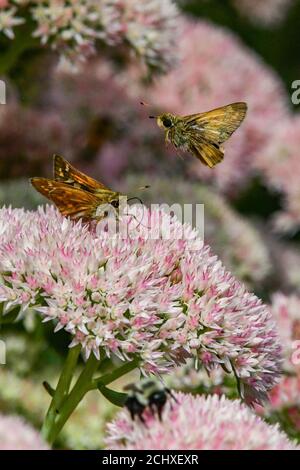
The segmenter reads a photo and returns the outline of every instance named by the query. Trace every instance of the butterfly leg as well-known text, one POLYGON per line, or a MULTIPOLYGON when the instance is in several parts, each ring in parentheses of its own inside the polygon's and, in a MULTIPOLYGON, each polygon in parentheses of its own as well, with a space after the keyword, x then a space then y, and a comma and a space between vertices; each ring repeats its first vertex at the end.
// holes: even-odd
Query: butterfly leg
POLYGON ((184 158, 182 154, 176 145, 175 151, 176 155, 182 160, 184 161, 184 158))

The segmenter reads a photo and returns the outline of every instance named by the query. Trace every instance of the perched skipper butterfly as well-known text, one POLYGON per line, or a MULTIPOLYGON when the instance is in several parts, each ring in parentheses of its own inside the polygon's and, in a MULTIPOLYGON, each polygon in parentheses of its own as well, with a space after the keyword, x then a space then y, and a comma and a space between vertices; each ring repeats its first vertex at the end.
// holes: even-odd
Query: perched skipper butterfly
POLYGON ((111 205, 114 209, 118 209, 120 193, 112 191, 103 184, 86 175, 73 167, 70 163, 58 155, 54 155, 54 179, 41 178, 37 177, 30 180, 35 189, 54 203, 63 215, 74 219, 81 218, 85 220, 96 219, 100 219, 106 216, 106 212, 99 213, 99 207, 107 204, 111 205))

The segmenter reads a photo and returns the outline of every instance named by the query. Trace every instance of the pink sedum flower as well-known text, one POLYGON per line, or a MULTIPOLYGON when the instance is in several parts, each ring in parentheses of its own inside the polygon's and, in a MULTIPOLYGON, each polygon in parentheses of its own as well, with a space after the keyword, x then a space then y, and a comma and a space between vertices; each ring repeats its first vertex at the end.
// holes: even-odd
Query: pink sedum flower
POLYGON ((149 65, 155 67, 170 68, 176 59, 174 52, 176 44, 178 25, 178 12, 174 0, 117 0, 113 2, 102 0, 100 10, 100 16, 103 27, 105 37, 107 42, 117 45, 127 43, 131 45, 133 51, 149 65))
POLYGON ((284 20, 289 8, 294 2, 294 0, 232 0, 234 5, 240 12, 243 15, 249 19, 254 23, 264 26, 272 26, 277 24, 284 20))
POLYGON ((64 64, 66 57, 75 63, 78 58, 83 59, 92 55, 95 51, 97 41, 101 40, 106 46, 122 48, 130 48, 130 52, 140 57, 148 66, 163 69, 168 68, 174 60, 174 54, 178 12, 175 4, 170 0, 112 0, 55 0, 49 1, 31 0, 13 0, 0 4, 0 32, 12 39, 14 38, 14 28, 27 20, 17 14, 23 15, 33 23, 32 35, 40 41, 42 45, 50 44, 61 53, 64 64), (18 7, 27 7, 26 10, 22 9, 18 7))
POLYGON ((287 244, 282 244, 280 247, 279 259, 280 267, 283 279, 282 285, 287 285, 285 286, 300 294, 300 253, 297 244, 291 244, 290 242, 287 244))
POLYGON ((282 376, 280 381, 271 391, 269 395, 270 400, 263 409, 258 408, 259 412, 268 418, 275 417, 278 422, 278 418, 283 424, 288 432, 295 433, 300 431, 300 297, 296 295, 291 295, 287 296, 279 292, 273 295, 271 309, 277 323, 284 354, 284 371, 286 375, 282 376))
POLYGON ((14 28, 24 23, 24 19, 17 16, 17 9, 15 6, 11 5, 6 1, 0 3, 0 32, 10 39, 14 39, 14 28))
POLYGON ((26 423, 20 417, 14 416, 8 416, 0 415, 0 450, 46 450, 50 448, 42 441, 39 433, 26 423))
POLYGON ((144 413, 146 425, 137 420, 132 421, 127 410, 122 410, 113 422, 108 425, 108 435, 106 441, 107 448, 121 450, 127 449, 148 450, 171 450, 175 449, 182 450, 292 450, 300 450, 296 445, 289 441, 286 435, 280 431, 277 426, 270 426, 259 418, 248 408, 237 400, 231 401, 223 396, 211 395, 207 397, 176 393, 177 403, 169 401, 166 405, 161 422, 150 414, 144 413))
POLYGON ((277 76, 262 62, 260 58, 242 44, 237 37, 227 30, 204 21, 193 22, 187 19, 182 25, 181 38, 178 43, 181 60, 177 68, 158 80, 147 101, 159 106, 159 112, 173 112, 183 115, 202 112, 237 101, 244 101, 248 103, 248 112, 245 120, 241 126, 225 145, 225 157, 223 162, 212 171, 199 163, 195 158, 189 160, 191 164, 191 174, 196 175, 205 180, 213 180, 222 190, 232 193, 243 185, 253 173, 253 158, 260 153, 273 134, 272 130, 277 122, 282 122, 282 118, 287 115, 287 101, 282 84, 277 76))
MULTIPOLYGON (((279 292, 272 296, 271 310, 277 324, 285 359, 284 366, 287 371, 293 372, 298 371, 300 374, 300 369, 299 365, 300 359, 297 361, 294 353, 296 349, 295 346, 295 342, 299 341, 298 350, 300 346, 300 297, 296 295, 291 295, 287 296, 279 292)), ((297 357, 300 357, 299 353, 297 357)))
POLYGON ((230 377, 220 368, 215 368, 209 371, 209 374, 205 368, 206 360, 210 361, 210 353, 202 354, 201 360, 202 360, 201 368, 197 369, 197 365, 193 359, 188 359, 184 365, 176 368, 173 372, 164 378, 168 388, 186 392, 212 394, 210 393, 215 393, 219 395, 225 394, 224 377, 230 377))
POLYGON ((275 128, 274 136, 273 138, 257 160, 256 164, 259 170, 263 172, 266 181, 269 186, 282 194, 283 198, 283 209, 277 216, 275 220, 275 225, 278 231, 285 232, 296 230, 300 228, 300 194, 299 177, 300 169, 299 156, 300 134, 300 117, 296 116, 285 120, 275 128))
POLYGON ((192 229, 159 209, 149 211, 144 206, 127 208, 134 218, 127 214, 120 215, 120 222, 126 230, 112 236, 105 220, 98 224, 94 232, 80 222, 76 223, 63 217, 52 207, 40 208, 35 212, 27 212, 21 209, 2 208, 0 212, 0 273, 2 280, 0 294, 4 315, 19 305, 22 312, 31 307, 39 311, 45 320, 55 320, 55 331, 64 328, 72 335, 71 347, 80 343, 87 358, 92 353, 97 357, 114 354, 126 361, 139 355, 141 369, 146 373, 164 373, 189 357, 205 358, 205 366, 209 369, 220 365, 237 376, 246 399, 250 401, 259 401, 265 398, 268 390, 275 385, 279 371, 280 349, 270 312, 255 295, 249 293, 222 265, 192 229), (136 219, 143 221, 137 225, 136 219))
POLYGON ((300 431, 300 374, 296 375, 286 375, 282 377, 280 381, 271 391, 269 395, 269 400, 264 407, 256 406, 257 412, 273 422, 280 422, 286 431, 291 436, 297 435, 300 431))
MULTIPOLYGON (((294 408, 292 409, 298 408, 300 419, 300 376, 286 376, 281 379, 280 383, 276 386, 272 390, 270 394, 270 401, 265 409, 274 411, 280 411, 285 408, 287 409, 294 408)), ((300 421, 298 428, 300 431, 300 421)))

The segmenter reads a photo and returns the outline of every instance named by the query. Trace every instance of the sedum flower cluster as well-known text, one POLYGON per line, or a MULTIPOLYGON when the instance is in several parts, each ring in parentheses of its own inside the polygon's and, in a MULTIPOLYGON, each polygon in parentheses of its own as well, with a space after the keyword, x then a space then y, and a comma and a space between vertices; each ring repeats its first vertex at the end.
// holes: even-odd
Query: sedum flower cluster
POLYGON ((207 397, 176 393, 175 395, 177 402, 168 403, 164 411, 163 420, 159 421, 150 414, 144 413, 145 425, 140 421, 132 421, 127 411, 121 411, 113 422, 108 424, 108 433, 106 444, 108 449, 127 450, 131 449, 164 450, 261 450, 300 450, 297 446, 288 440, 287 436, 279 430, 278 426, 270 426, 259 418, 248 408, 237 400, 231 401, 223 396, 211 395, 207 397))
POLYGON ((0 296, 2 316, 32 308, 37 309, 45 321, 54 320, 56 331, 63 328, 72 336, 70 347, 81 344, 86 357, 93 353, 96 357, 116 355, 123 360, 139 357, 141 370, 147 373, 162 373, 185 361, 186 357, 195 357, 208 369, 219 366, 235 374, 245 398, 250 401, 261 401, 277 381, 280 359, 280 349, 274 324, 269 311, 255 295, 250 293, 227 271, 190 226, 181 224, 176 218, 159 209, 151 211, 142 206, 134 206, 118 220, 126 230, 112 235, 105 220, 98 224, 95 231, 80 222, 75 223, 63 217, 52 207, 31 212, 20 209, 2 208, 0 212, 0 273, 1 277, 0 296))
POLYGON ((32 35, 38 39, 42 45, 49 43, 59 51, 75 60, 79 56, 83 58, 91 55, 100 41, 106 45, 124 49, 128 48, 139 56, 148 66, 163 69, 168 68, 174 60, 173 51, 175 44, 178 11, 172 0, 118 0, 53 0, 49 1, 29 0, 8 0, 0 2, 0 32, 10 39, 14 39, 16 29, 30 18, 34 25, 32 35))

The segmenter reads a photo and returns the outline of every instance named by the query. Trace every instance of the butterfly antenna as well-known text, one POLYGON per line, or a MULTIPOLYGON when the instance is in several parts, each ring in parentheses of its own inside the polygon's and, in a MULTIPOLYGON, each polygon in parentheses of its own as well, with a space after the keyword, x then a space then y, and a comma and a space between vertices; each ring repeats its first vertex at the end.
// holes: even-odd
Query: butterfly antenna
MULTIPOLYGON (((123 214, 129 217, 132 217, 137 221, 139 225, 143 225, 142 226, 148 229, 152 227, 148 225, 147 226, 142 223, 136 216, 136 215, 128 213, 123 214)), ((138 197, 132 197, 127 200, 127 202, 133 200, 138 200, 143 206, 143 201, 138 197)))
MULTIPOLYGON (((143 106, 149 106, 149 104, 145 102, 141 101, 140 104, 143 106)), ((156 116, 152 116, 152 115, 148 117, 151 119, 155 119, 158 117, 156 116)))
MULTIPOLYGON (((143 226, 148 229, 150 228, 149 226, 145 226, 142 222, 138 220, 136 216, 133 214, 127 214, 129 213, 123 215, 134 217, 138 224, 143 226)), ((144 205, 142 199, 136 196, 130 198, 129 199, 128 197, 127 202, 134 200, 136 200, 140 202, 140 204, 144 205)), ((150 185, 147 185, 137 188, 139 190, 145 190, 150 188, 150 185)))
POLYGON ((123 214, 129 217, 131 217, 135 219, 137 222, 139 227, 139 225, 141 225, 145 228, 149 229, 152 227, 148 225, 145 225, 139 220, 138 219, 134 214, 126 213, 127 214, 123 214))
MULTIPOLYGON (((142 204, 144 204, 142 200, 139 197, 135 196, 133 197, 131 197, 127 199, 127 203, 128 202, 135 199, 139 201, 142 204)), ((143 191, 146 190, 150 188, 150 185, 147 185, 139 187, 135 190, 139 191, 143 191)))

